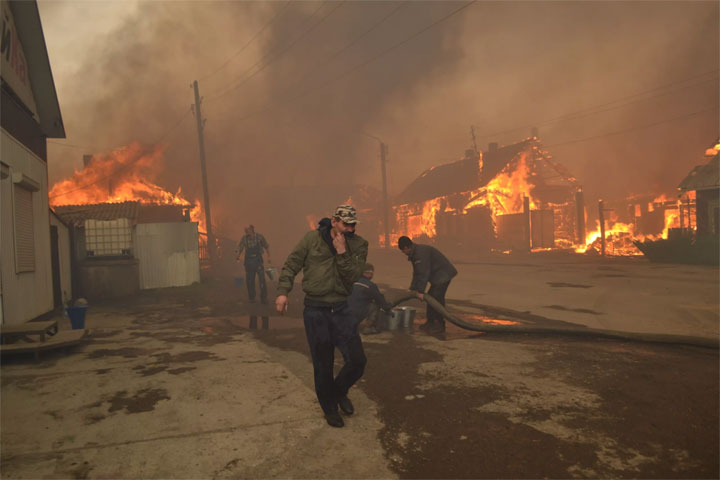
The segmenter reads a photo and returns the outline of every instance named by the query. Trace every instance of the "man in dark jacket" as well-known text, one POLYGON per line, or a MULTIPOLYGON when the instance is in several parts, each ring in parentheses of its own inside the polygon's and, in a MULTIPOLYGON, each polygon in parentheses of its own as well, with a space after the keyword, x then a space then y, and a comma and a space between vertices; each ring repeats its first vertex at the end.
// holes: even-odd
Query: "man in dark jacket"
POLYGON ((281 314, 288 310, 288 296, 293 286, 294 279, 299 272, 303 271, 302 287, 305 295, 303 316, 306 334, 313 363, 316 395, 329 425, 336 427, 344 427, 344 422, 338 411, 338 407, 349 416, 354 412, 354 407, 347 395, 350 388, 363 375, 366 359, 354 317, 346 301, 355 282, 361 276, 368 252, 368 242, 354 233, 357 222, 356 209, 349 205, 339 205, 331 219, 325 218, 320 221, 318 229, 307 233, 289 255, 280 274, 275 308, 281 314), (334 351, 336 347, 342 352, 345 363, 337 376, 333 379, 334 351))
POLYGON ((239 241, 237 252, 237 260, 239 261, 241 253, 245 251, 244 265, 246 272, 246 281, 248 290, 249 302, 255 303, 255 277, 257 274, 260 287, 260 297, 263 304, 267 304, 267 291, 263 258, 263 249, 267 252, 268 261, 270 262, 270 254, 269 245, 266 239, 259 233, 255 233, 253 225, 249 225, 245 230, 246 235, 239 241))
POLYGON ((377 286, 372 280, 374 273, 374 266, 366 262, 362 276, 354 283, 352 292, 348 299, 348 304, 356 317, 356 324, 358 325, 367 317, 366 327, 362 330, 364 335, 380 333, 377 322, 380 309, 389 313, 391 307, 377 286))
MULTIPOLYGON (((413 266, 413 277, 410 290, 416 293, 419 299, 424 300, 424 292, 428 282, 430 283, 430 288, 427 293, 444 306, 445 302, 445 296, 451 280, 457 275, 457 271, 450 261, 436 248, 428 245, 415 244, 406 236, 401 236, 398 241, 398 247, 406 255, 413 266)), ((427 322, 420 327, 434 333, 440 333, 445 331, 445 324, 443 316, 428 305, 427 310, 427 322)))

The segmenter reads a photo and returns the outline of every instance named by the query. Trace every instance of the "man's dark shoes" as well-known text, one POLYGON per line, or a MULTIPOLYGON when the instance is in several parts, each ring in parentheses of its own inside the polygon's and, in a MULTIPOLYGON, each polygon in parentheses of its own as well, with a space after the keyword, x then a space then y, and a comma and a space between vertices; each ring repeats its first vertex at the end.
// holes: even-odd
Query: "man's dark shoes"
POLYGON ((340 408, 344 413, 348 415, 352 415, 354 412, 354 407, 350 399, 346 396, 341 398, 338 402, 338 404, 340 408))
POLYGON ((325 418, 328 424, 333 427, 339 428, 344 427, 344 422, 342 418, 338 412, 333 412, 335 413, 325 414, 325 418))

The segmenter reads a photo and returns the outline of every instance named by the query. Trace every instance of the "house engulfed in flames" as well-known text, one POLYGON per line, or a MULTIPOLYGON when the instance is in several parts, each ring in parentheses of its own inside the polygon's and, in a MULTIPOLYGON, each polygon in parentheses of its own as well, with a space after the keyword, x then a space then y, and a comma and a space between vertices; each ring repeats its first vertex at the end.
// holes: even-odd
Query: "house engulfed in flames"
POLYGON ((104 154, 83 156, 83 169, 76 172, 70 177, 55 184, 49 191, 49 200, 54 210, 70 229, 72 283, 74 294, 90 299, 133 294, 142 289, 188 285, 199 280, 199 229, 202 222, 201 207, 198 201, 192 203, 184 198, 180 190, 174 194, 155 184, 154 180, 164 169, 163 146, 144 147, 136 142, 104 154))
POLYGON ((390 238, 393 245, 401 235, 440 244, 478 249, 521 250, 559 248, 571 248, 578 244, 585 244, 585 213, 582 189, 577 180, 547 152, 543 150, 537 137, 533 136, 520 142, 500 148, 493 142, 485 153, 467 149, 462 160, 430 168, 413 181, 395 200, 392 209, 395 224, 390 238))

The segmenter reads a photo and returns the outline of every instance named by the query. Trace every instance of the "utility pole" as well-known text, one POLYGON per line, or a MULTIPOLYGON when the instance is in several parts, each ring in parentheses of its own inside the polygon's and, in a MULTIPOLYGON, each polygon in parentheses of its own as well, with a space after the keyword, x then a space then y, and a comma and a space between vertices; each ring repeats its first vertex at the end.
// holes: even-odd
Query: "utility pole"
POLYGON ((531 214, 529 197, 523 195, 523 220, 524 248, 528 251, 532 250, 532 245, 531 214))
POLYGON ((384 142, 380 141, 380 150, 381 166, 382 178, 383 200, 383 215, 385 247, 390 249, 389 230, 390 229, 389 222, 389 211, 387 187, 386 165, 387 159, 386 157, 388 149, 384 142))
POLYGON ((195 101, 195 112, 197 123, 199 149, 203 189, 207 236, 207 244, 211 265, 214 265, 217 259, 216 257, 215 238, 212 231, 211 216, 211 212, 207 182, 205 151, 204 140, 204 122, 201 111, 201 99, 199 93, 198 81, 193 82, 195 101))
POLYGON ((470 128, 471 132, 471 136, 474 150, 477 155, 480 153, 478 148, 476 138, 474 125, 473 127, 472 124, 470 128))
POLYGON ((576 201, 577 223, 577 241, 578 245, 586 245, 586 235, 585 212, 584 195, 582 189, 579 188, 576 193, 576 201))

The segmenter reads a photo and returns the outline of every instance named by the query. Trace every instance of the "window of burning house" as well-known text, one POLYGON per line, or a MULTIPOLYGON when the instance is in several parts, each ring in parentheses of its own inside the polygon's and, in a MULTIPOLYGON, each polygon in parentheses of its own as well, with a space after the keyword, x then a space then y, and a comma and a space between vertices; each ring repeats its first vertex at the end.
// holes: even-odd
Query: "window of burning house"
POLYGON ((132 229, 129 220, 125 218, 117 219, 104 221, 100 220, 85 220, 85 229, 86 251, 88 257, 113 256, 132 256, 132 229))

